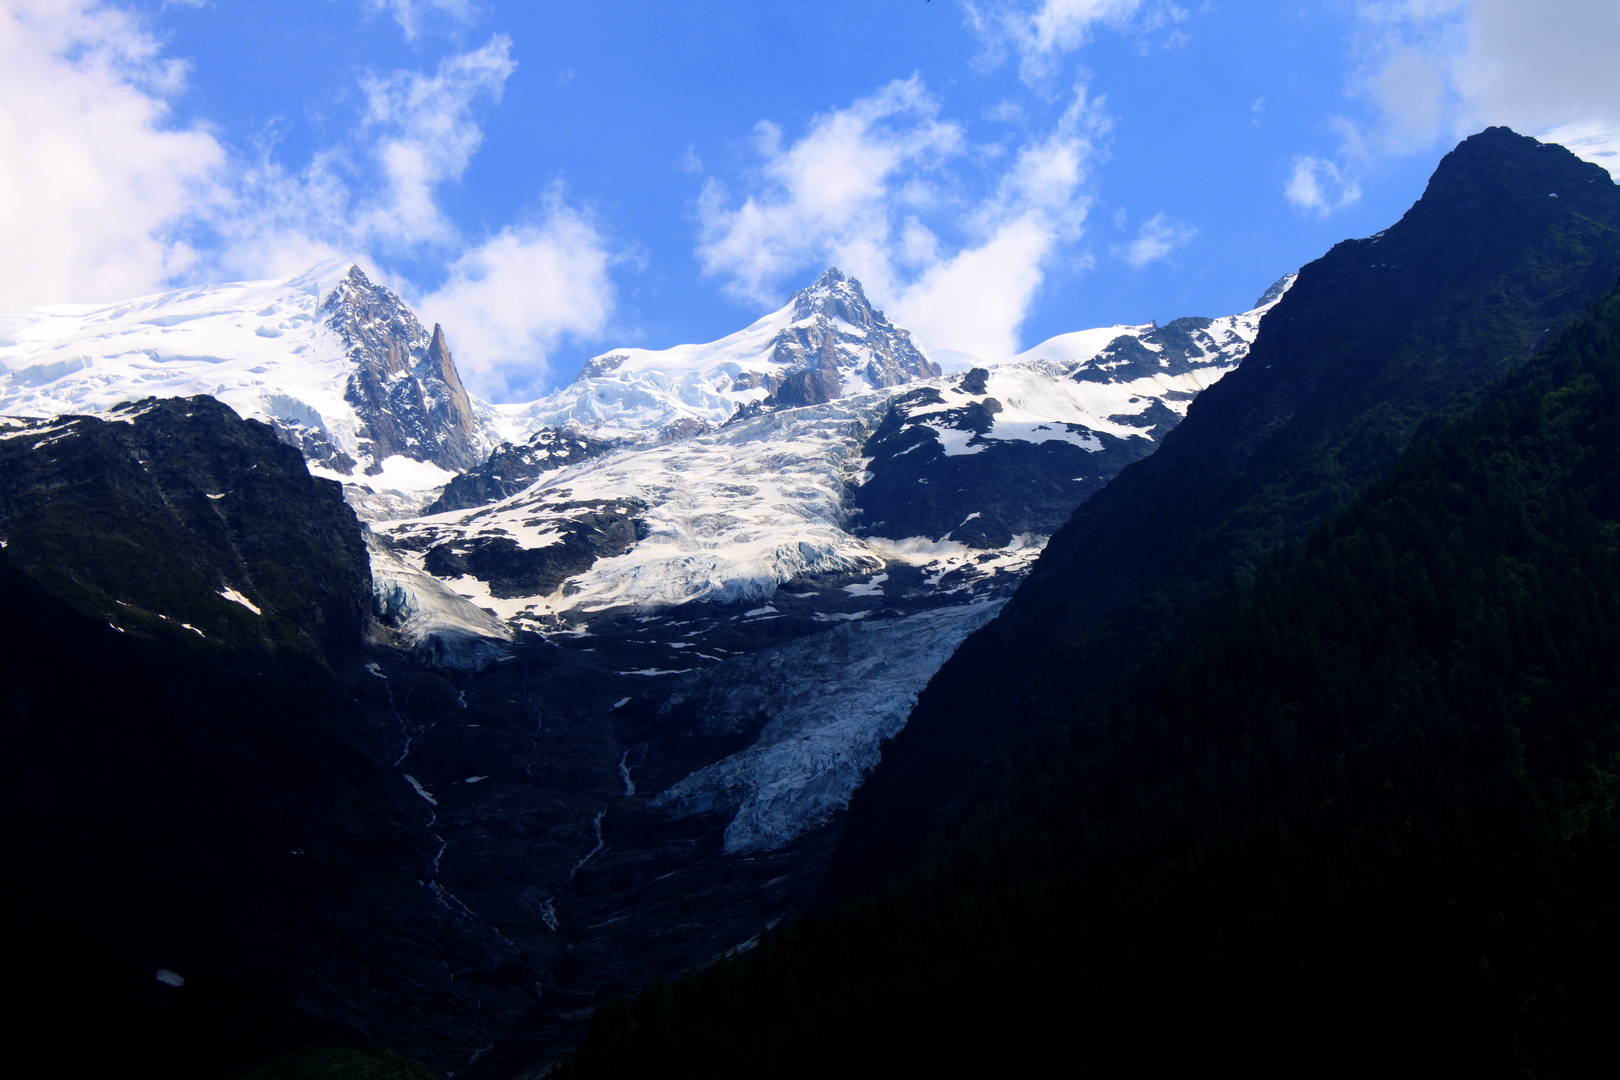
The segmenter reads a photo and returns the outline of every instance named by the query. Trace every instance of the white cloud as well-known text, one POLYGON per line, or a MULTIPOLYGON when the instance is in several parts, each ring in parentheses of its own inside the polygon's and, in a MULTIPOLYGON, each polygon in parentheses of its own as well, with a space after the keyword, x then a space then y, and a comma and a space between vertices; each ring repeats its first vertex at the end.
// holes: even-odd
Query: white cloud
POLYGON ((1165 258, 1174 250, 1191 241, 1198 233, 1197 228, 1168 216, 1163 212, 1159 212, 1140 226, 1137 236, 1123 249, 1123 256, 1131 267, 1139 269, 1155 261, 1165 258))
POLYGON ((1459 135, 1486 124, 1504 124, 1528 133, 1595 117, 1620 122, 1620 66, 1615 65, 1615 45, 1620 39, 1620 7, 1607 0, 1547 0, 1532 5, 1517 0, 1389 0, 1358 5, 1358 74, 1352 90, 1374 107, 1376 119, 1366 133, 1377 149, 1385 142, 1398 153, 1410 142, 1426 146, 1435 138, 1459 135))
MULTIPOLYGON (((888 244, 891 203, 902 188, 896 179, 925 181, 928 173, 962 150, 966 141, 959 126, 937 120, 938 106, 917 77, 892 82, 875 95, 857 100, 851 107, 816 117, 805 137, 783 149, 781 128, 765 120, 755 126, 754 143, 762 159, 760 194, 748 196, 739 207, 730 210, 728 190, 715 178, 706 182, 699 203, 701 230, 699 253, 706 273, 726 275, 728 291, 741 298, 769 300, 780 277, 826 255, 852 265, 868 261, 888 244)), ((928 196, 925 182, 906 194, 911 202, 928 196)))
POLYGON ((441 22, 453 25, 464 25, 473 21, 477 13, 477 6, 470 0, 367 0, 367 6, 374 10, 386 12, 399 24, 407 40, 415 40, 430 22, 441 22))
MULTIPOLYGON (((1620 65, 1615 64, 1615 45, 1620 39, 1620 7, 1611 0, 1544 0, 1534 4, 1516 0, 1363 0, 1355 7, 1352 40, 1353 73, 1348 95, 1365 109, 1361 116, 1340 116, 1333 122, 1343 139, 1335 168, 1342 174, 1379 158, 1403 155, 1456 139, 1488 125, 1504 124, 1529 135, 1554 129, 1620 132, 1620 65)), ((1354 201, 1327 197, 1309 201, 1313 174, 1319 190, 1324 171, 1303 175, 1297 161, 1287 189, 1302 194, 1295 202, 1318 210, 1354 201)))
POLYGON ((605 329, 614 307, 615 291, 609 272, 613 257, 593 221, 565 203, 559 186, 546 195, 542 213, 536 222, 506 228, 460 256, 451 266, 447 282, 420 301, 423 313, 446 326, 459 368, 475 391, 489 396, 530 395, 543 387, 549 372, 548 355, 564 338, 589 339, 605 329))
POLYGON ((454 239, 454 228, 437 205, 436 190, 444 182, 460 178, 482 141, 482 129, 470 118, 473 102, 486 95, 498 103, 506 80, 517 66, 510 58, 511 40, 498 34, 482 49, 445 58, 434 75, 402 70, 385 78, 369 77, 361 81, 368 103, 364 129, 382 132, 371 150, 385 180, 385 195, 360 219, 359 232, 393 243, 447 242, 454 239))
POLYGON ((227 152, 206 129, 173 125, 168 100, 184 88, 186 66, 162 56, 158 43, 131 15, 83 0, 9 0, 0 10, 0 309, 18 309, 49 302, 108 299, 148 291, 195 263, 198 255, 180 227, 188 216, 219 201, 227 152))
POLYGON ((296 272, 323 258, 368 256, 378 264, 399 256, 453 254, 466 243, 440 203, 440 188, 462 177, 484 136, 473 112, 481 99, 497 100, 514 66, 507 37, 497 35, 482 48, 444 58, 432 75, 412 70, 361 79, 366 107, 348 141, 319 151, 303 169, 289 171, 264 147, 257 158, 234 160, 229 200, 203 221, 216 243, 211 258, 220 270, 235 276, 279 276, 296 272))
POLYGON ((458 233, 439 205, 438 190, 462 175, 483 137, 472 111, 480 99, 497 99, 513 67, 509 39, 498 35, 482 48, 447 57, 433 74, 405 71, 362 79, 366 108, 348 142, 318 152, 304 168, 290 173, 265 150, 255 159, 232 153, 209 129, 172 124, 169 101, 185 89, 186 64, 166 56, 135 14, 88 0, 17 0, 0 11, 0 306, 15 309, 55 301, 92 301, 152 291, 189 274, 290 274, 332 254, 385 255, 458 246, 458 233))
POLYGON ((1361 197, 1359 183, 1352 177, 1348 176, 1332 161, 1310 156, 1295 157, 1293 170, 1285 186, 1284 193, 1288 201, 1303 211, 1323 215, 1350 205, 1361 197))
POLYGON ((1017 55, 1021 78, 1032 85, 1047 83, 1060 72, 1063 56, 1087 44, 1098 26, 1106 25, 1122 29, 1142 7, 1142 0, 1039 0, 1033 4, 1012 0, 967 3, 968 24, 983 37, 995 63, 1008 48, 1017 55))
POLYGON ((699 200, 699 257, 706 273, 721 277, 730 293, 751 301, 778 302, 784 285, 794 285, 830 263, 861 279, 874 301, 928 345, 991 357, 1015 354, 1018 329, 1057 247, 1078 236, 1090 201, 1082 189, 1098 119, 1081 91, 1052 132, 1012 153, 992 191, 975 201, 964 195, 962 177, 952 167, 976 156, 981 167, 994 158, 974 153, 958 124, 940 119, 938 105, 917 77, 893 83, 845 108, 815 118, 802 138, 785 145, 782 129, 766 121, 756 126, 754 143, 762 161, 749 193, 738 205, 718 179, 709 179, 699 200))

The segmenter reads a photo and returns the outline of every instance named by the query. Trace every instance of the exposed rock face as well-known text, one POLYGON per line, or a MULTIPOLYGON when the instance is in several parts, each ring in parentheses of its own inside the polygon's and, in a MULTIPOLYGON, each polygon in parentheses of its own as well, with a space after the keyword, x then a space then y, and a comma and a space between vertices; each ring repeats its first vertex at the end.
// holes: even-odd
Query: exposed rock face
POLYGON ((301 458, 263 423, 243 420, 216 399, 201 397, 142 401, 113 410, 106 419, 86 416, 39 420, 0 417, 0 534, 12 563, 79 609, 131 633, 219 644, 251 652, 292 650, 329 660, 354 655, 363 643, 371 604, 371 578, 360 526, 335 482, 310 477, 301 458))
MULTIPOLYGON (((1076 381, 1107 383, 1120 382, 1151 375, 1180 375, 1209 365, 1222 351, 1222 344, 1207 331, 1217 320, 1197 317, 1182 317, 1141 334, 1116 338, 1092 361, 1072 376, 1076 381)), ((1275 285, 1262 299, 1257 308, 1273 300, 1275 285)))
POLYGON ((1161 327, 1132 327, 1084 359, 1063 358, 1061 337, 1031 350, 1024 364, 970 369, 951 388, 920 387, 895 397, 884 420, 862 449, 868 461, 862 483, 851 494, 856 532, 865 536, 948 540, 980 549, 1004 549, 1016 539, 1051 536, 1077 507, 1132 462, 1147 456, 1180 421, 1197 393, 1236 368, 1246 355, 1261 313, 1291 284, 1291 276, 1272 288, 1254 311, 1215 319, 1188 316, 1161 327), (1077 382, 1097 415, 1086 423, 1052 421, 1053 381, 1068 391, 1077 382))
POLYGON ((843 395, 846 383, 855 378, 873 388, 894 386, 922 378, 938 377, 942 372, 912 343, 909 331, 895 325, 869 303, 858 281, 833 268, 829 268, 814 285, 794 295, 793 323, 774 340, 768 358, 786 368, 786 374, 762 376, 759 383, 771 390, 767 405, 788 408, 819 404, 843 395))
MULTIPOLYGON (((549 595, 559 589, 567 578, 590 568, 598 559, 623 554, 638 541, 638 516, 646 508, 636 499, 567 502, 535 505, 527 512, 546 515, 543 524, 537 516, 534 524, 548 534, 548 542, 536 547, 523 547, 515 537, 483 534, 434 545, 425 551, 423 566, 428 573, 440 578, 473 577, 487 585, 492 596, 503 599, 549 595)), ((433 533, 425 529, 413 539, 418 543, 433 533)))
MULTIPOLYGON (((996 416, 1005 411, 1001 402, 985 393, 984 369, 974 369, 957 388, 944 392, 925 386, 898 397, 862 452, 870 461, 865 482, 850 494, 859 535, 890 537, 922 537, 938 542, 953 541, 980 549, 1005 549, 1017 535, 1047 537, 1067 520, 1077 505, 1104 485, 1126 465, 1152 452, 1155 445, 1149 433, 1123 438, 1076 424, 1051 423, 1043 435, 1061 435, 1042 441, 996 436, 996 416)), ((1180 418, 1170 413, 1171 426, 1180 418)))
POLYGON ((441 495, 425 510, 429 515, 480 506, 499 501, 527 488, 544 473, 579 463, 607 452, 614 446, 610 441, 599 439, 573 426, 561 429, 543 428, 536 432, 523 444, 503 443, 482 463, 451 480, 441 495))
POLYGON ((319 312, 340 337, 356 367, 349 379, 344 398, 355 408, 363 428, 360 446, 363 457, 371 459, 366 471, 375 475, 385 457, 400 455, 457 472, 478 463, 477 428, 471 402, 459 377, 442 330, 437 324, 430 335, 406 305, 388 289, 372 284, 357 265, 324 300, 319 312))

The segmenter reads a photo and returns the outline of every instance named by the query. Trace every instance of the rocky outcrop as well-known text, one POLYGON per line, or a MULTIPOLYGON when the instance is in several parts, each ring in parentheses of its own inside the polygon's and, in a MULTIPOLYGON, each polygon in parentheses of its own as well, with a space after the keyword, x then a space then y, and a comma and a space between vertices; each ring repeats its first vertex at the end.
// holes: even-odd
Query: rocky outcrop
POLYGON ((1074 508, 1104 485, 1126 465, 1152 452, 1154 442, 1139 436, 1123 438, 1077 425, 1051 424, 1052 432, 1065 437, 1037 441, 996 437, 996 419, 1004 405, 986 393, 984 380, 971 371, 949 397, 932 387, 916 389, 896 399, 862 451, 869 461, 863 483, 850 494, 859 535, 952 541, 981 549, 1006 548, 1018 535, 1047 537, 1067 520, 1074 508), (963 444, 950 453, 941 437, 952 435, 963 444), (963 393, 967 386, 977 387, 978 394, 963 393))
POLYGON ((529 512, 548 515, 544 523, 549 535, 541 546, 525 546, 513 537, 482 534, 435 545, 424 552, 423 568, 435 577, 452 579, 469 576, 485 583, 496 598, 542 597, 557 591, 569 577, 589 569, 598 559, 619 555, 631 549, 638 539, 638 517, 645 507, 634 499, 567 502, 535 506, 529 512))
POLYGON ((1207 331, 1216 321, 1209 318, 1183 317, 1140 334, 1118 337, 1101 351, 1095 359, 1071 376, 1078 382, 1122 382, 1145 376, 1182 374, 1210 365, 1220 357, 1222 346, 1207 331))
POLYGON ((429 334, 408 307, 387 289, 372 283, 356 265, 321 304, 320 312, 333 332, 339 336, 355 366, 346 386, 345 399, 355 408, 361 425, 360 450, 368 474, 376 475, 384 458, 396 455, 432 463, 453 472, 475 466, 480 458, 473 407, 456 369, 442 329, 437 324, 429 334))
POLYGON ((523 444, 504 443, 494 450, 487 460, 451 480, 442 493, 425 511, 429 515, 476 507, 499 501, 524 490, 546 473, 602 455, 614 447, 611 441, 599 439, 573 425, 560 429, 546 427, 537 431, 523 444))
POLYGON ((835 268, 829 268, 814 285, 794 295, 793 323, 777 335, 768 354, 770 361, 785 366, 786 375, 765 376, 760 384, 770 388, 769 407, 791 408, 819 404, 843 395, 846 383, 854 380, 866 387, 879 388, 900 385, 917 379, 938 377, 942 371, 912 343, 909 331, 897 326, 870 305, 859 282, 835 268))

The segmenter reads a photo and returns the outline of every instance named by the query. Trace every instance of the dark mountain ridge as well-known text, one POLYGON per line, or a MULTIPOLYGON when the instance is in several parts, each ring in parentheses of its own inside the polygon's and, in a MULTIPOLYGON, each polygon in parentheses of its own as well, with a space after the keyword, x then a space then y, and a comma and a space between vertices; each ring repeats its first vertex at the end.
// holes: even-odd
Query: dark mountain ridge
POLYGON ((1620 290, 1613 292, 1455 419, 1426 425, 1394 464, 1295 544, 1257 558, 1248 578, 1198 602, 1124 683, 1054 707, 1038 754, 1015 767, 1003 756, 995 797, 946 851, 882 890, 762 936, 753 952, 597 1011, 590 1038, 562 1072, 564 1078, 822 1076, 858 1061, 871 1074, 1066 1071, 1081 1075, 1187 1074, 1219 1065, 1249 1075, 1359 1076, 1390 1073, 1568 1077, 1606 1075, 1620 949, 1620 501, 1620 290))
POLYGON ((1375 237, 1344 242, 1301 270, 1297 281, 1263 320, 1255 344, 1237 371, 1204 392, 1154 455, 1127 467, 1055 534, 1031 574, 998 618, 969 638, 929 684, 913 714, 853 803, 835 873, 841 888, 875 884, 914 858, 947 821, 996 748, 1025 745, 1078 700, 1093 700, 1150 653, 1193 601, 1228 580, 1246 578, 1266 551, 1297 539, 1393 461, 1425 418, 1453 412, 1526 357, 1620 277, 1620 191, 1605 172, 1562 149, 1495 127, 1465 140, 1441 162, 1422 197, 1397 224, 1375 237))
POLYGON ((297 653, 306 661, 330 666, 354 660, 365 641, 372 607, 370 566, 358 522, 336 482, 310 477, 301 456, 265 424, 241 418, 210 396, 134 402, 114 409, 106 417, 82 416, 40 420, 5 418, 0 425, 0 535, 11 563, 81 610, 130 633, 186 638, 206 648, 243 653, 297 653))

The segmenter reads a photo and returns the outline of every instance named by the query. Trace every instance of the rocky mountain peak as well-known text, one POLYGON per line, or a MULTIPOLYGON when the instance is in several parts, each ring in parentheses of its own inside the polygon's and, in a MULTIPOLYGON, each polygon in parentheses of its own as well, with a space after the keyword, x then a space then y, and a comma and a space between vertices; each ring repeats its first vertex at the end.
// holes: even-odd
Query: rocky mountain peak
POLYGON ((881 312, 874 312, 858 280, 846 276, 837 267, 831 267, 811 286, 794 294, 794 321, 801 321, 819 314, 831 319, 839 318, 855 326, 866 328, 873 325, 875 320, 883 318, 881 312))
POLYGON ((436 324, 430 335, 407 305, 388 289, 372 283, 358 266, 354 266, 323 301, 319 310, 327 325, 340 338, 355 367, 345 390, 345 400, 355 408, 361 424, 360 456, 370 459, 365 471, 375 474, 387 457, 398 455, 458 472, 476 464, 480 457, 471 402, 458 374, 442 328, 436 324))
POLYGON ((793 322, 778 334, 769 353, 772 360, 786 367, 787 373, 768 400, 769 406, 788 407, 818 404, 842 395, 850 382, 874 388, 898 385, 920 378, 938 377, 942 371, 913 343, 909 331, 895 325, 869 303, 859 282, 832 266, 812 286, 793 295, 793 322))

